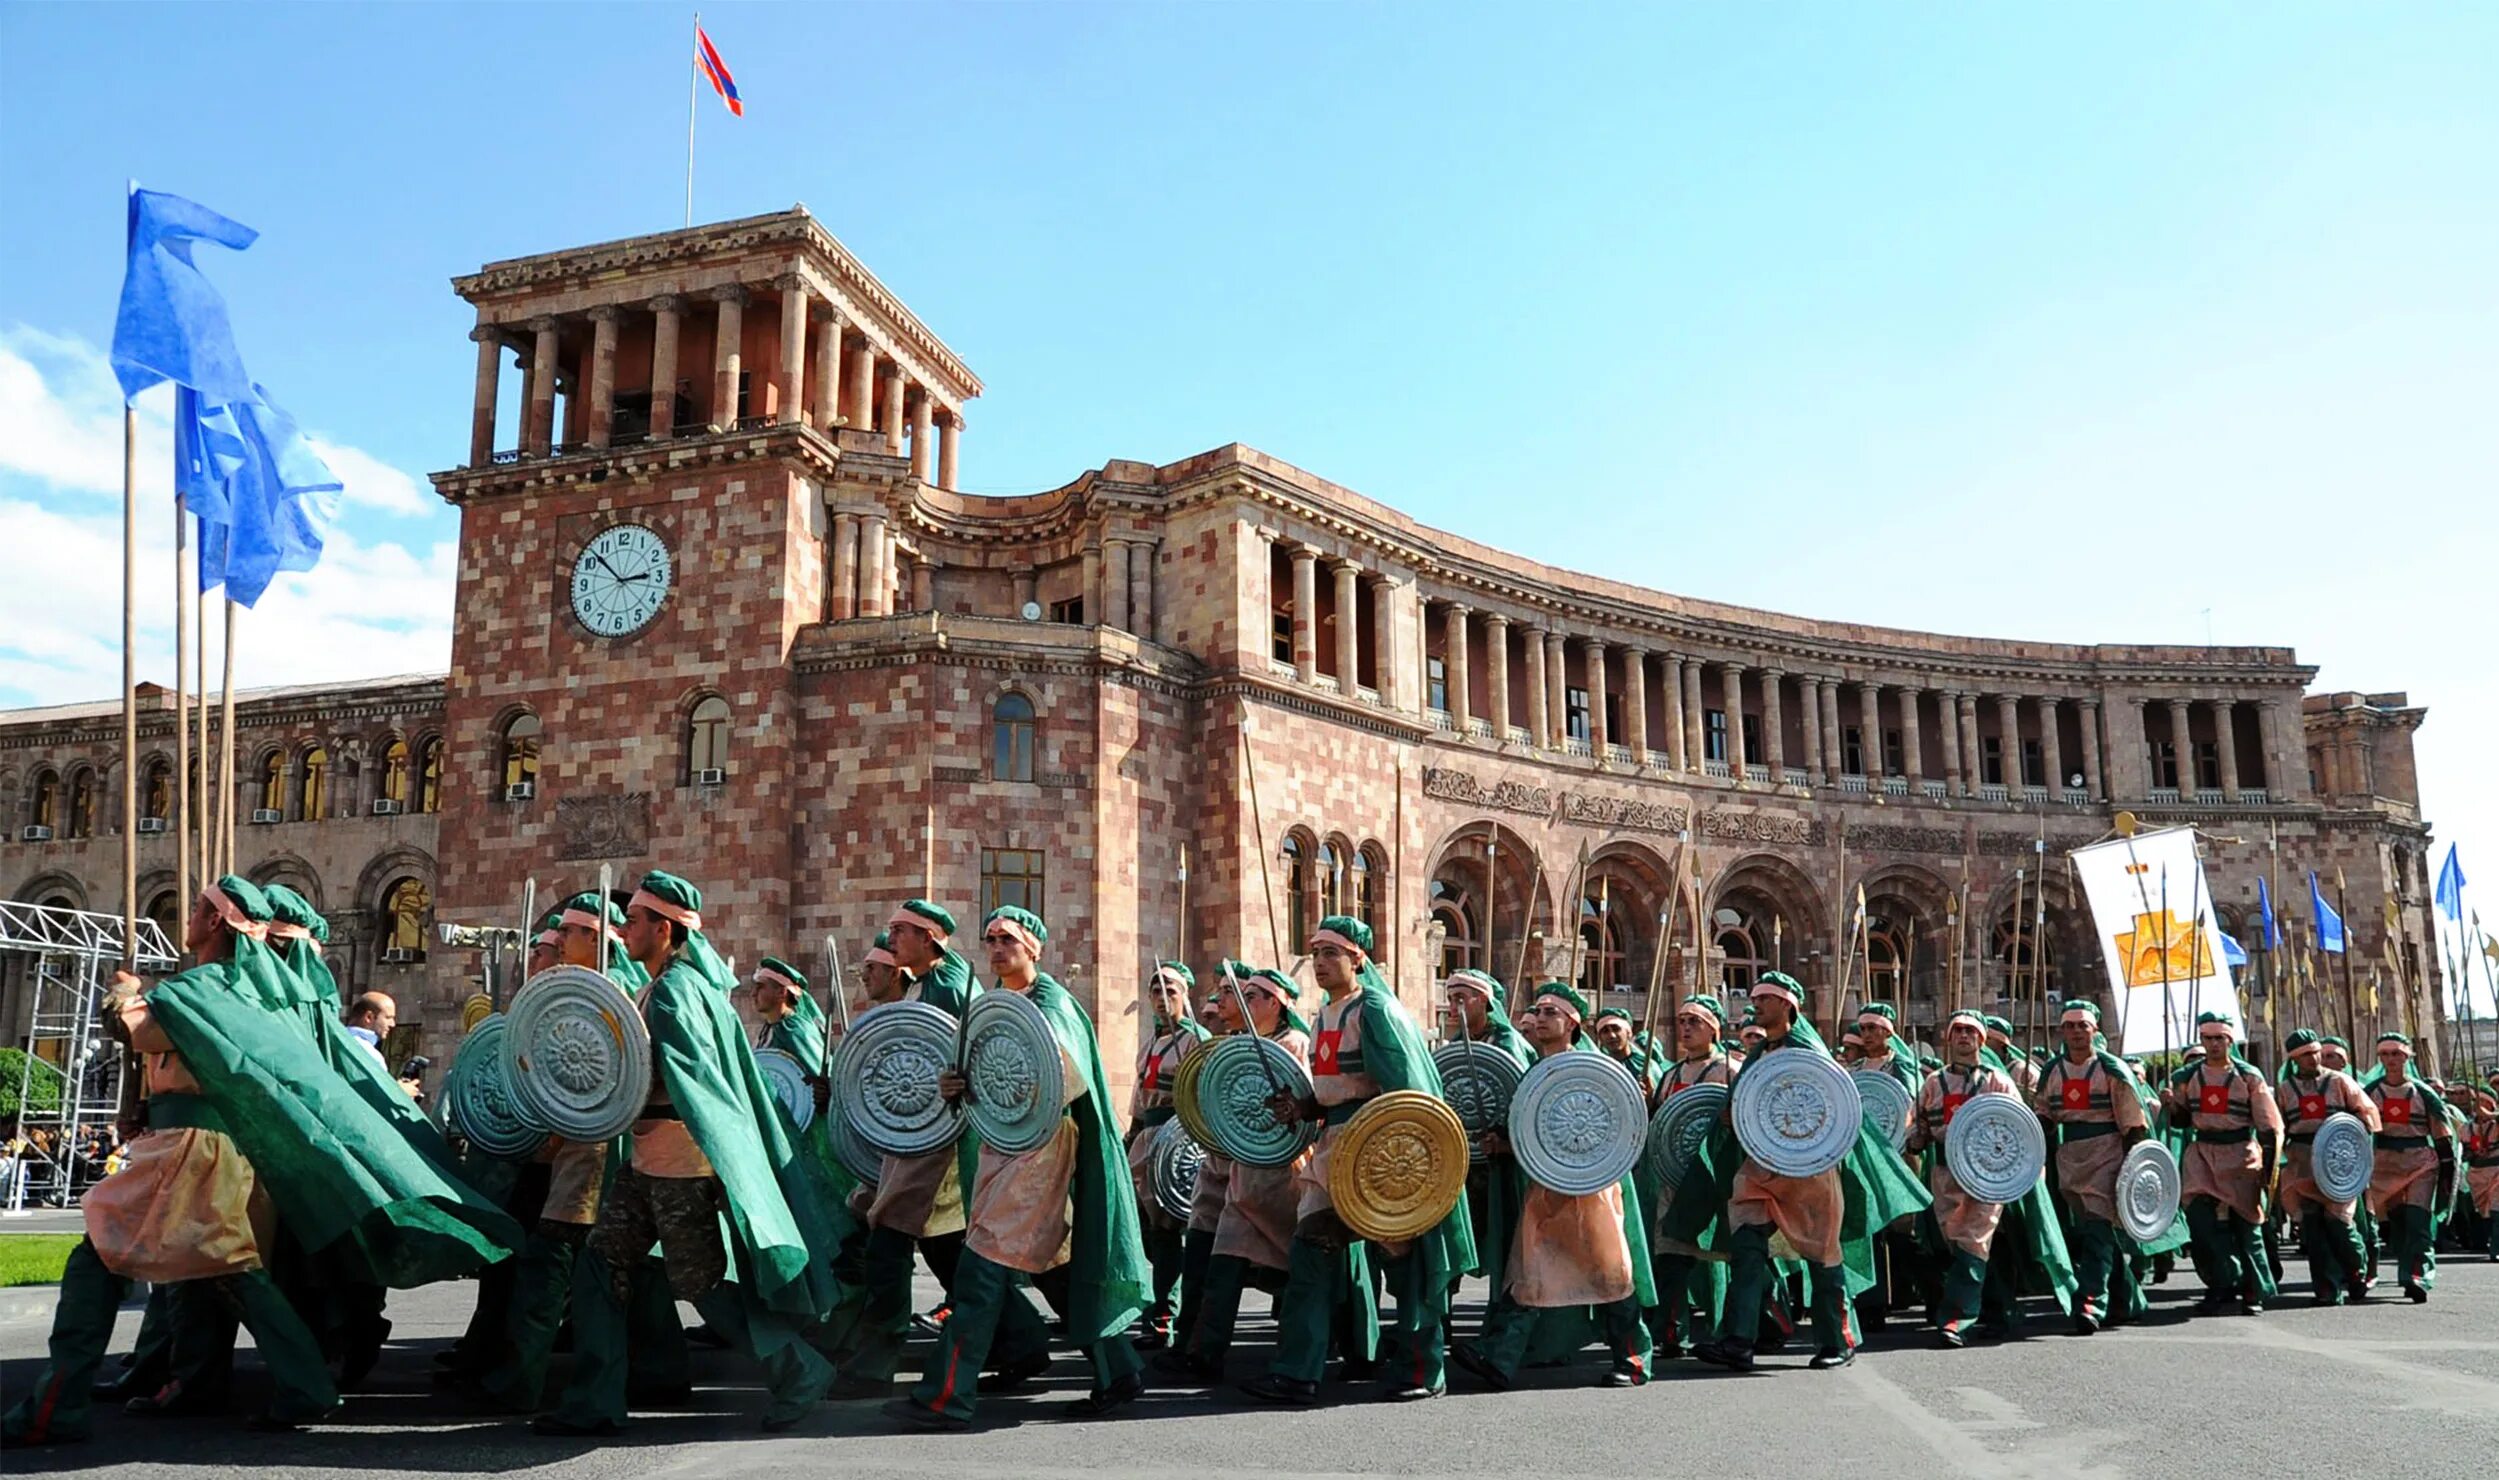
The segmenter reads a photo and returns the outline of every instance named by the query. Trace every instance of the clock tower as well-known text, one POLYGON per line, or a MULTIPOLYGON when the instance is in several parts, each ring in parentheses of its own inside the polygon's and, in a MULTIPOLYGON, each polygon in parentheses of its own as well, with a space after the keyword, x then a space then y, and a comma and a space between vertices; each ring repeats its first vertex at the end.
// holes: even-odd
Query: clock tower
POLYGON ((432 480, 462 518, 452 659, 446 691, 447 785, 438 859, 442 918, 516 923, 526 879, 548 904, 613 864, 620 887, 652 867, 679 872, 702 887, 711 934, 744 963, 792 946, 792 886, 812 841, 801 836, 804 753, 795 645, 810 624, 891 613, 902 576, 892 517, 916 489, 953 488, 963 405, 981 391, 970 371, 802 207, 787 212, 499 262, 453 283, 476 311, 477 368, 468 462, 432 480))

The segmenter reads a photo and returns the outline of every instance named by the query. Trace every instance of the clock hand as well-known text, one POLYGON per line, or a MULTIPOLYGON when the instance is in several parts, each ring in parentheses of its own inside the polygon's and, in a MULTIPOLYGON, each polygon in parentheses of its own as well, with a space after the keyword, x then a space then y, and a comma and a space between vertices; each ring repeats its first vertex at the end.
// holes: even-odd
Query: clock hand
POLYGON ((606 558, 594 550, 589 553, 613 578, 620 580, 625 579, 606 558))

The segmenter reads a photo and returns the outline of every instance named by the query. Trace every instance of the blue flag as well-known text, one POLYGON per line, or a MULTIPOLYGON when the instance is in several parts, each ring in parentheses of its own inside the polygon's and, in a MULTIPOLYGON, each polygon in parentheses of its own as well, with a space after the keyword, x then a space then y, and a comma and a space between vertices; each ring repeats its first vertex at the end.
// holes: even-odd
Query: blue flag
POLYGON ((2247 967, 2249 959, 2245 949, 2235 937, 2225 935, 2221 937, 2225 962, 2230 967, 2242 969, 2247 967))
POLYGON ((2312 869, 2310 876, 2312 903, 2316 925, 2316 944, 2318 949, 2333 953, 2342 953, 2346 950, 2344 921, 2323 899, 2316 874, 2312 869))
POLYGON ((205 241, 239 251, 251 246, 258 233, 188 199, 133 187, 128 197, 127 262, 110 359, 126 399, 166 379, 191 387, 216 404, 241 400, 252 394, 223 300, 192 260, 194 242, 205 241))
POLYGON ((2280 937, 2267 882, 2260 877, 2258 884, 2263 948, 2269 952, 2280 946, 2280 937))
POLYGON ((2467 881, 2461 870, 2457 847, 2452 842, 2449 852, 2434 886, 2434 898, 2438 911, 2446 915, 2460 927, 2462 923, 2462 889, 2467 881))

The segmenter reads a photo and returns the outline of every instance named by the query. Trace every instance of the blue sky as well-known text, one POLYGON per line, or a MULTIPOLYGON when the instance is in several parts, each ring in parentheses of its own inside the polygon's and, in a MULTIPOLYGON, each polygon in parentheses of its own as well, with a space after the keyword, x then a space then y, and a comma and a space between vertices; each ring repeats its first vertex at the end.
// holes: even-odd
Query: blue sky
MULTIPOLYGON (((2499 551, 2499 11, 2461 7, 1459 6, 710 5, 705 18, 748 100, 743 121, 703 99, 696 213, 710 219, 807 203, 986 379, 965 438, 966 486, 1002 493, 1052 486, 1115 455, 1161 461, 1240 439, 1466 535, 1561 563, 1712 598, 1937 630, 2080 640, 2289 643, 2334 687, 2405 690, 2432 710, 2419 742, 2430 815, 2499 896, 2492 552, 2499 551)), ((353 470, 335 565, 270 598, 286 640, 244 649, 246 677, 316 678, 442 663, 453 522, 415 479, 462 456, 472 349, 447 277, 490 259, 677 225, 682 205, 689 16, 673 6, 3 6, 0 48, 23 59, 0 94, 0 157, 0 539, 67 551, 0 601, 0 705, 110 692, 110 553, 112 402, 93 382, 118 283, 122 180, 188 193, 263 230, 258 247, 214 261, 255 373, 353 470)))

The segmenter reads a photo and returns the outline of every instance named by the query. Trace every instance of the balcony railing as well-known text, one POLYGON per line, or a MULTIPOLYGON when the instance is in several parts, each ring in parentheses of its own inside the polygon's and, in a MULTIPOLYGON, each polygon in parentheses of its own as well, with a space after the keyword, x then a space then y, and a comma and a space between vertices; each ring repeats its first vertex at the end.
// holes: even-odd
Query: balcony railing
POLYGON ((1489 739, 1493 738, 1493 730, 1489 720, 1479 717, 1470 717, 1467 726, 1468 735, 1475 738, 1489 739))
POLYGON ((1629 766, 1634 764, 1633 752, 1626 746, 1608 743, 1606 758, 1610 764, 1629 766))
POLYGON ((1432 708, 1427 710, 1427 715, 1435 728, 1454 731, 1455 727, 1450 711, 1445 708, 1432 708))
POLYGON ((1947 797, 1947 783, 1941 780, 1924 779, 1919 782, 1919 790, 1926 797, 1938 799, 1947 797))
POLYGON ((1505 727, 1505 738, 1509 744, 1530 745, 1532 737, 1526 727, 1513 725, 1505 727))
POLYGON ((1844 794, 1855 795, 1868 795, 1870 790, 1868 778, 1862 774, 1852 773, 1842 773, 1839 779, 1839 788, 1844 794))
POLYGON ((2061 792, 2061 801, 2070 806, 2082 807, 2091 804, 2087 789, 2067 788, 2061 792))
POLYGON ((2253 805, 2271 805, 2273 800, 2266 788, 2242 788, 2240 795, 2241 803, 2253 805))
POLYGON ((2176 787, 2156 787, 2149 788, 2147 800, 2156 803, 2179 804, 2182 798, 2180 789, 2176 787))
POLYGON ((1590 740, 1581 737, 1565 736, 1560 745, 1564 754, 1581 757, 1591 757, 1593 752, 1590 740))
POLYGON ((1756 763, 1747 763, 1745 767, 1745 777, 1748 782, 1759 784, 1768 784, 1770 777, 1769 769, 1766 764, 1756 763))
POLYGON ((1800 767, 1782 767, 1782 784, 1790 786, 1809 786, 1811 782, 1810 774, 1800 767))
POLYGON ((2048 798, 2048 788, 2043 785, 2024 785, 2023 790, 2023 798, 2026 803, 2044 803, 2048 798))
POLYGON ((2003 783, 1981 783, 1976 790, 1979 800, 2000 803, 2009 800, 2008 789, 2003 783))
POLYGON ((1381 696, 1377 689, 1365 686, 1357 686, 1356 695, 1361 702, 1376 706, 1381 703, 1381 696))
POLYGON ((1729 763, 1722 759, 1705 759, 1703 763, 1704 774, 1721 779, 1729 779, 1733 775, 1729 763))
POLYGON ((1883 778, 1883 789, 1886 796, 1906 797, 1909 793, 1909 781, 1906 776, 1888 775, 1883 778))

